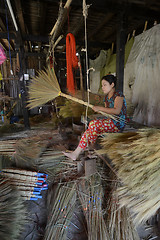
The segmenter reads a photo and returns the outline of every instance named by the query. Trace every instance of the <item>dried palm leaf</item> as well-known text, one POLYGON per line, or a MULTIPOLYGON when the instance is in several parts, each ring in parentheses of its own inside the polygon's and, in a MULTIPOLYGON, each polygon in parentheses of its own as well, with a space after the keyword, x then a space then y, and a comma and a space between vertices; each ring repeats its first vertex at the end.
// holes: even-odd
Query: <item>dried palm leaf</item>
MULTIPOLYGON (((42 105, 54 99, 59 96, 61 96, 91 108, 93 108, 93 105, 83 101, 84 100, 79 99, 61 92, 61 91, 54 69, 50 69, 49 67, 45 70, 39 71, 37 76, 33 78, 31 83, 29 87, 29 94, 28 107, 31 109, 38 106, 42 105)), ((105 116, 109 117, 118 121, 125 121, 115 115, 111 115, 100 111, 99 113, 100 113, 105 116)))
POLYGON ((149 218, 153 216, 160 207, 160 194, 159 183, 160 179, 159 175, 160 167, 160 129, 145 129, 137 132, 113 134, 107 134, 102 143, 103 149, 103 153, 106 153, 112 160, 115 166, 118 176, 122 182, 122 186, 118 188, 117 192, 119 197, 121 206, 126 206, 131 209, 134 215, 134 220, 136 224, 146 222, 149 218))

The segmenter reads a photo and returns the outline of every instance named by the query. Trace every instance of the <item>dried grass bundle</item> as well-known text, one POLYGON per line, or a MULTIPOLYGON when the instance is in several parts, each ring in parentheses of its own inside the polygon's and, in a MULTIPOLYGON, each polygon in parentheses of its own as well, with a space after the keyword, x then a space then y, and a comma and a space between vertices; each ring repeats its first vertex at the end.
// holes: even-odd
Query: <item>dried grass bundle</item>
POLYGON ((56 190, 55 195, 54 204, 49 204, 49 216, 45 234, 44 239, 47 240, 54 239, 65 240, 67 235, 68 230, 69 230, 72 223, 71 220, 76 203, 77 195, 76 190, 75 192, 76 187, 76 183, 70 182, 72 183, 67 183, 63 185, 59 184, 56 190))
POLYGON ((15 240, 17 240, 19 235, 23 229, 26 222, 26 210, 22 200, 18 193, 18 192, 15 187, 12 186, 9 182, 9 181, 4 178, 0 177, 0 239, 6 240, 10 239, 15 240))
POLYGON ((14 140, 7 140, 3 141, 0 141, 0 155, 5 155, 12 156, 15 150, 14 146, 15 146, 16 141, 14 140))
MULTIPOLYGON (((28 107, 31 109, 38 106, 42 105, 54 99, 59 96, 61 96, 76 102, 83 105, 93 108, 93 105, 87 103, 82 100, 66 94, 62 93, 56 76, 56 75, 53 68, 51 70, 49 66, 46 70, 40 71, 39 72, 38 76, 34 77, 29 87, 29 94, 28 107)), ((105 116, 121 121, 123 121, 123 119, 119 119, 116 115, 112 115, 101 112, 98 112, 105 116)))
POLYGON ((88 231, 88 239, 90 240, 97 239, 102 240, 106 239, 110 239, 110 236, 104 217, 105 212, 102 207, 103 195, 103 190, 100 177, 99 174, 95 174, 93 175, 87 179, 88 178, 84 178, 82 182, 78 185, 78 193, 82 206, 87 223, 88 231))
POLYGON ((110 232, 110 238, 113 240, 121 239, 126 240, 139 240, 139 237, 131 216, 131 214, 128 209, 124 206, 125 207, 120 207, 118 197, 116 193, 117 186, 117 182, 113 182, 112 185, 113 185, 110 193, 109 194, 108 200, 107 203, 107 218, 106 218, 109 234, 110 232))
POLYGON ((48 186, 47 181, 47 176, 45 173, 41 173, 33 171, 26 170, 13 168, 6 168, 1 170, 1 176, 2 176, 9 180, 10 184, 16 187, 17 190, 18 188, 18 193, 20 197, 24 199, 22 200, 37 200, 40 198, 42 198, 41 192, 42 190, 46 190, 48 186))
POLYGON ((39 169, 47 172, 49 176, 49 181, 55 182, 73 180, 71 179, 75 179, 78 177, 77 170, 77 164, 72 161, 66 160, 65 156, 64 155, 61 151, 54 150, 50 150, 50 152, 48 148, 48 151, 43 152, 43 153, 40 158, 37 159, 37 165, 39 169))
POLYGON ((16 166, 19 167, 35 167, 36 165, 36 160, 44 150, 45 149, 47 144, 48 144, 48 135, 44 135, 42 136, 37 136, 24 139, 18 140, 14 147, 15 147, 15 151, 14 158, 16 162, 16 166))
POLYGON ((121 207, 126 206, 133 211, 135 224, 143 223, 156 213, 156 212, 160 207, 160 192, 159 185, 160 177, 159 179, 160 163, 160 129, 144 129, 137 132, 124 133, 112 134, 107 134, 102 143, 103 148, 102 152, 108 155, 112 160, 115 165, 118 177, 122 180, 122 186, 118 188, 117 192, 118 194, 120 205, 121 207))

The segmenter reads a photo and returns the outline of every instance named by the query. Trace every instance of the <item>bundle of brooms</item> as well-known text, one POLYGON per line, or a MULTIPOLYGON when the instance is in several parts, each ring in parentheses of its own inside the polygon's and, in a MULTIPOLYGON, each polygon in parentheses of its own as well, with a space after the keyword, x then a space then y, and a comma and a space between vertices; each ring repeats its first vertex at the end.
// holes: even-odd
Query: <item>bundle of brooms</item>
POLYGON ((140 131, 134 132, 107 134, 102 141, 103 149, 99 152, 106 154, 111 158, 117 172, 117 176, 118 176, 122 183, 118 188, 117 191, 119 202, 121 207, 125 206, 129 208, 133 214, 135 224, 145 223, 149 218, 155 215, 157 211, 160 207, 160 187, 159 189, 160 175, 159 173, 160 169, 160 129, 141 129, 140 131))
MULTIPOLYGON (((54 99, 59 96, 61 96, 76 102, 80 104, 84 105, 93 109, 93 105, 83 101, 84 100, 79 99, 61 92, 61 90, 55 73, 53 67, 51 70, 49 66, 46 70, 43 70, 39 71, 37 76, 32 79, 32 81, 29 86, 29 93, 28 108, 31 109, 42 105, 54 99)), ((115 115, 111 115, 100 111, 98 112, 107 117, 109 117, 118 121, 123 121, 125 120, 121 119, 115 115)))

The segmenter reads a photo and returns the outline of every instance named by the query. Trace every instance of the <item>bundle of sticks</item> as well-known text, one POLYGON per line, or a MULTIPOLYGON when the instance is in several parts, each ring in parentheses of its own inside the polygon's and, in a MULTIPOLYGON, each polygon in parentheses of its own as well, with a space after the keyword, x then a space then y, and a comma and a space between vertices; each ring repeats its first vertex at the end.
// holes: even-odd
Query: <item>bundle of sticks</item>
POLYGON ((17 140, 7 140, 3 141, 0 141, 0 155, 9 155, 9 156, 13 155, 14 151, 15 153, 15 148, 14 148, 16 141, 17 140))
POLYGON ((43 190, 47 190, 48 188, 47 179, 48 175, 44 173, 37 172, 26 170, 17 169, 11 168, 2 169, 0 175, 10 180, 10 184, 13 185, 15 185, 17 187, 21 197, 24 199, 22 200, 37 200, 41 198, 42 198, 41 191, 43 190))

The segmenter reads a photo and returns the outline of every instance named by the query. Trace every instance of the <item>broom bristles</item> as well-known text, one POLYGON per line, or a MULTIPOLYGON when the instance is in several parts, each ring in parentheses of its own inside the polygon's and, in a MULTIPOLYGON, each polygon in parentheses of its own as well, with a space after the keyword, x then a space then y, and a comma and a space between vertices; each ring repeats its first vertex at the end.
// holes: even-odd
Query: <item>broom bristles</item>
POLYGON ((48 67, 45 71, 43 70, 38 72, 38 76, 32 78, 32 81, 29 87, 29 98, 28 105, 29 109, 31 109, 37 107, 46 103, 52 100, 58 96, 60 92, 60 86, 59 86, 57 78, 53 68, 52 70, 48 67))

